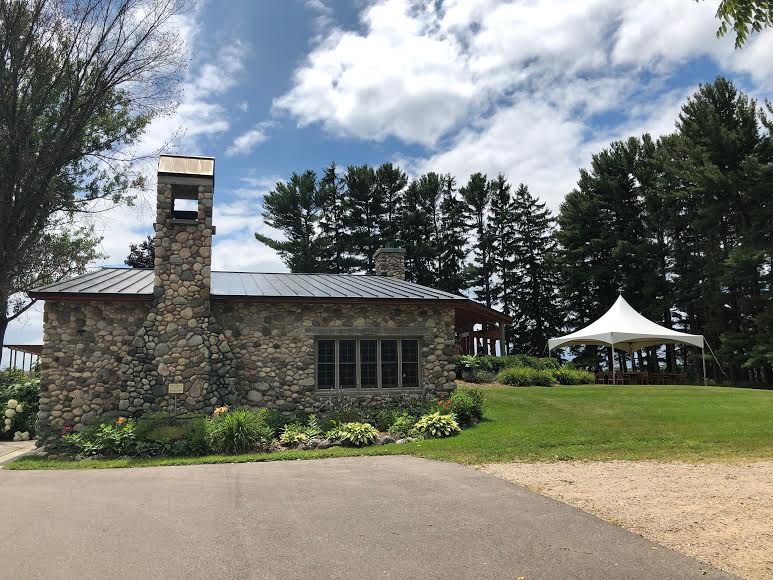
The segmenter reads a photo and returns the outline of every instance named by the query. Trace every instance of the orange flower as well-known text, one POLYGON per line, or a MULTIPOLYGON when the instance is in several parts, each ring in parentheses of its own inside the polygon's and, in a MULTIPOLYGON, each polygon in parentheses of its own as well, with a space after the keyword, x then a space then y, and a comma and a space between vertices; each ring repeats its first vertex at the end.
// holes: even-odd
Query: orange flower
POLYGON ((215 408, 213 414, 214 416, 218 416, 227 413, 229 409, 229 405, 223 405, 223 406, 215 408))
POLYGON ((118 417, 116 420, 116 424, 118 425, 122 425, 126 424, 127 420, 125 417, 118 417))

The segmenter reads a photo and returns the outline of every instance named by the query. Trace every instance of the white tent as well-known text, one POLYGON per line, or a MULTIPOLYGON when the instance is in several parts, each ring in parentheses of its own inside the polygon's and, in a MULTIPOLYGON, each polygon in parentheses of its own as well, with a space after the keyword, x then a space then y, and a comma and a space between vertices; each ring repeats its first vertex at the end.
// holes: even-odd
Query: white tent
MULTIPOLYGON (((663 327, 649 320, 633 309, 621 295, 607 312, 590 325, 573 333, 560 337, 549 339, 548 346, 550 351, 558 347, 582 344, 604 345, 630 352, 650 346, 665 344, 684 343, 701 348, 703 360, 704 335, 687 334, 663 327)), ((705 359, 703 361, 704 384, 706 378, 705 359)))

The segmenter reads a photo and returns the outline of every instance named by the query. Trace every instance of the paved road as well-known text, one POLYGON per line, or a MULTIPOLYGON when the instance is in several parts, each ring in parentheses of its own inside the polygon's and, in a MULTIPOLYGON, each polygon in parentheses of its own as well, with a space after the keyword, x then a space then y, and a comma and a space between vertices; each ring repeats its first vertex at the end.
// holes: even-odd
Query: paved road
POLYGON ((461 466, 404 457, 376 457, 252 464, 58 472, 0 472, 0 500, 2 507, 0 579, 43 578, 423 578, 657 578, 724 577, 719 572, 566 505, 532 493, 497 478, 461 466))

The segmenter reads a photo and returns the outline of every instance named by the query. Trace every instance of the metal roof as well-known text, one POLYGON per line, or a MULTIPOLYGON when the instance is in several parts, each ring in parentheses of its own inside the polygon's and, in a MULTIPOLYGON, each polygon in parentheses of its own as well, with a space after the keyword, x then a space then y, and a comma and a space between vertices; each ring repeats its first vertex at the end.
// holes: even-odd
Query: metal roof
MULTIPOLYGON (((244 297, 301 299, 306 298, 339 299, 434 300, 467 301, 465 297, 390 277, 348 274, 303 274, 235 272, 213 271, 211 292, 212 298, 233 298, 244 297)), ((143 269, 105 267, 95 271, 67 280, 37 288, 29 292, 31 297, 47 299, 82 297, 95 299, 152 298, 154 275, 153 270, 143 269)))

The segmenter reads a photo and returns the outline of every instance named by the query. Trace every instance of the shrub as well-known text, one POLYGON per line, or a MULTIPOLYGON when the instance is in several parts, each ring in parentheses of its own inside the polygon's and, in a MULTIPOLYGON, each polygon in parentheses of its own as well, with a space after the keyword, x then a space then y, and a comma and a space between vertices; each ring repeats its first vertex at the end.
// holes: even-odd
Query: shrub
POLYGON ((497 380, 502 383, 514 386, 551 386, 556 382, 552 371, 546 370, 542 370, 525 367, 513 367, 502 370, 497 376, 497 380))
POLYGON ((329 430, 336 424, 340 425, 349 422, 358 422, 369 423, 382 431, 387 430, 394 422, 397 416, 404 412, 416 416, 424 414, 430 409, 430 402, 408 397, 392 401, 388 404, 370 404, 354 400, 346 400, 339 402, 325 414, 321 422, 324 429, 329 430))
POLYGON ((294 422, 284 426, 279 438, 280 442, 285 445, 292 446, 303 444, 309 441, 309 437, 306 432, 306 427, 300 423, 294 422))
POLYGON ((392 424, 388 429, 388 433, 395 438, 403 438, 409 435, 410 431, 417 420, 413 415, 403 412, 397 416, 392 424))
POLYGON ((133 454, 136 450, 136 424, 132 421, 119 416, 115 423, 106 423, 85 427, 81 431, 63 436, 64 444, 67 449, 81 455, 90 456, 103 456, 112 457, 133 454))
POLYGON ((456 358, 456 368, 457 376, 469 382, 482 383, 491 382, 495 375, 505 368, 524 367, 540 370, 558 369, 561 365, 557 358, 540 358, 528 355, 517 354, 500 357, 487 355, 483 356, 461 355, 456 358))
MULTIPOLYGON (((197 417, 185 422, 185 426, 184 433, 179 450, 179 454, 184 455, 204 455, 209 451, 209 447, 207 437, 207 420, 201 417, 197 417)), ((273 438, 273 429, 270 436, 273 438)))
POLYGON ((273 428, 267 424, 265 414, 251 409, 235 409, 207 418, 206 429, 206 435, 209 448, 213 451, 223 453, 244 453, 268 446, 273 439, 273 428))
POLYGON ((592 384, 595 383, 595 375, 588 371, 578 369, 566 368, 560 368, 553 371, 556 380, 559 384, 566 385, 592 384))
POLYGON ((482 392, 478 388, 464 391, 456 390, 449 399, 450 403, 448 410, 453 413, 459 423, 463 425, 470 425, 473 421, 480 420, 483 416, 483 399, 482 392))
POLYGON ((368 423, 356 422, 349 422, 337 426, 332 430, 328 432, 328 437, 358 447, 373 444, 380 433, 375 427, 368 423))
POLYGON ((452 414, 442 414, 438 411, 424 415, 419 419, 412 430, 412 433, 424 437, 438 438, 453 435, 461 431, 460 427, 452 414))
POLYGON ((39 378, 30 379, 17 369, 3 371, 4 380, 16 379, 20 374, 23 381, 0 384, 0 420, 0 438, 8 439, 13 438, 15 433, 26 433, 31 439, 34 435, 36 418, 38 410, 39 392, 39 378))

